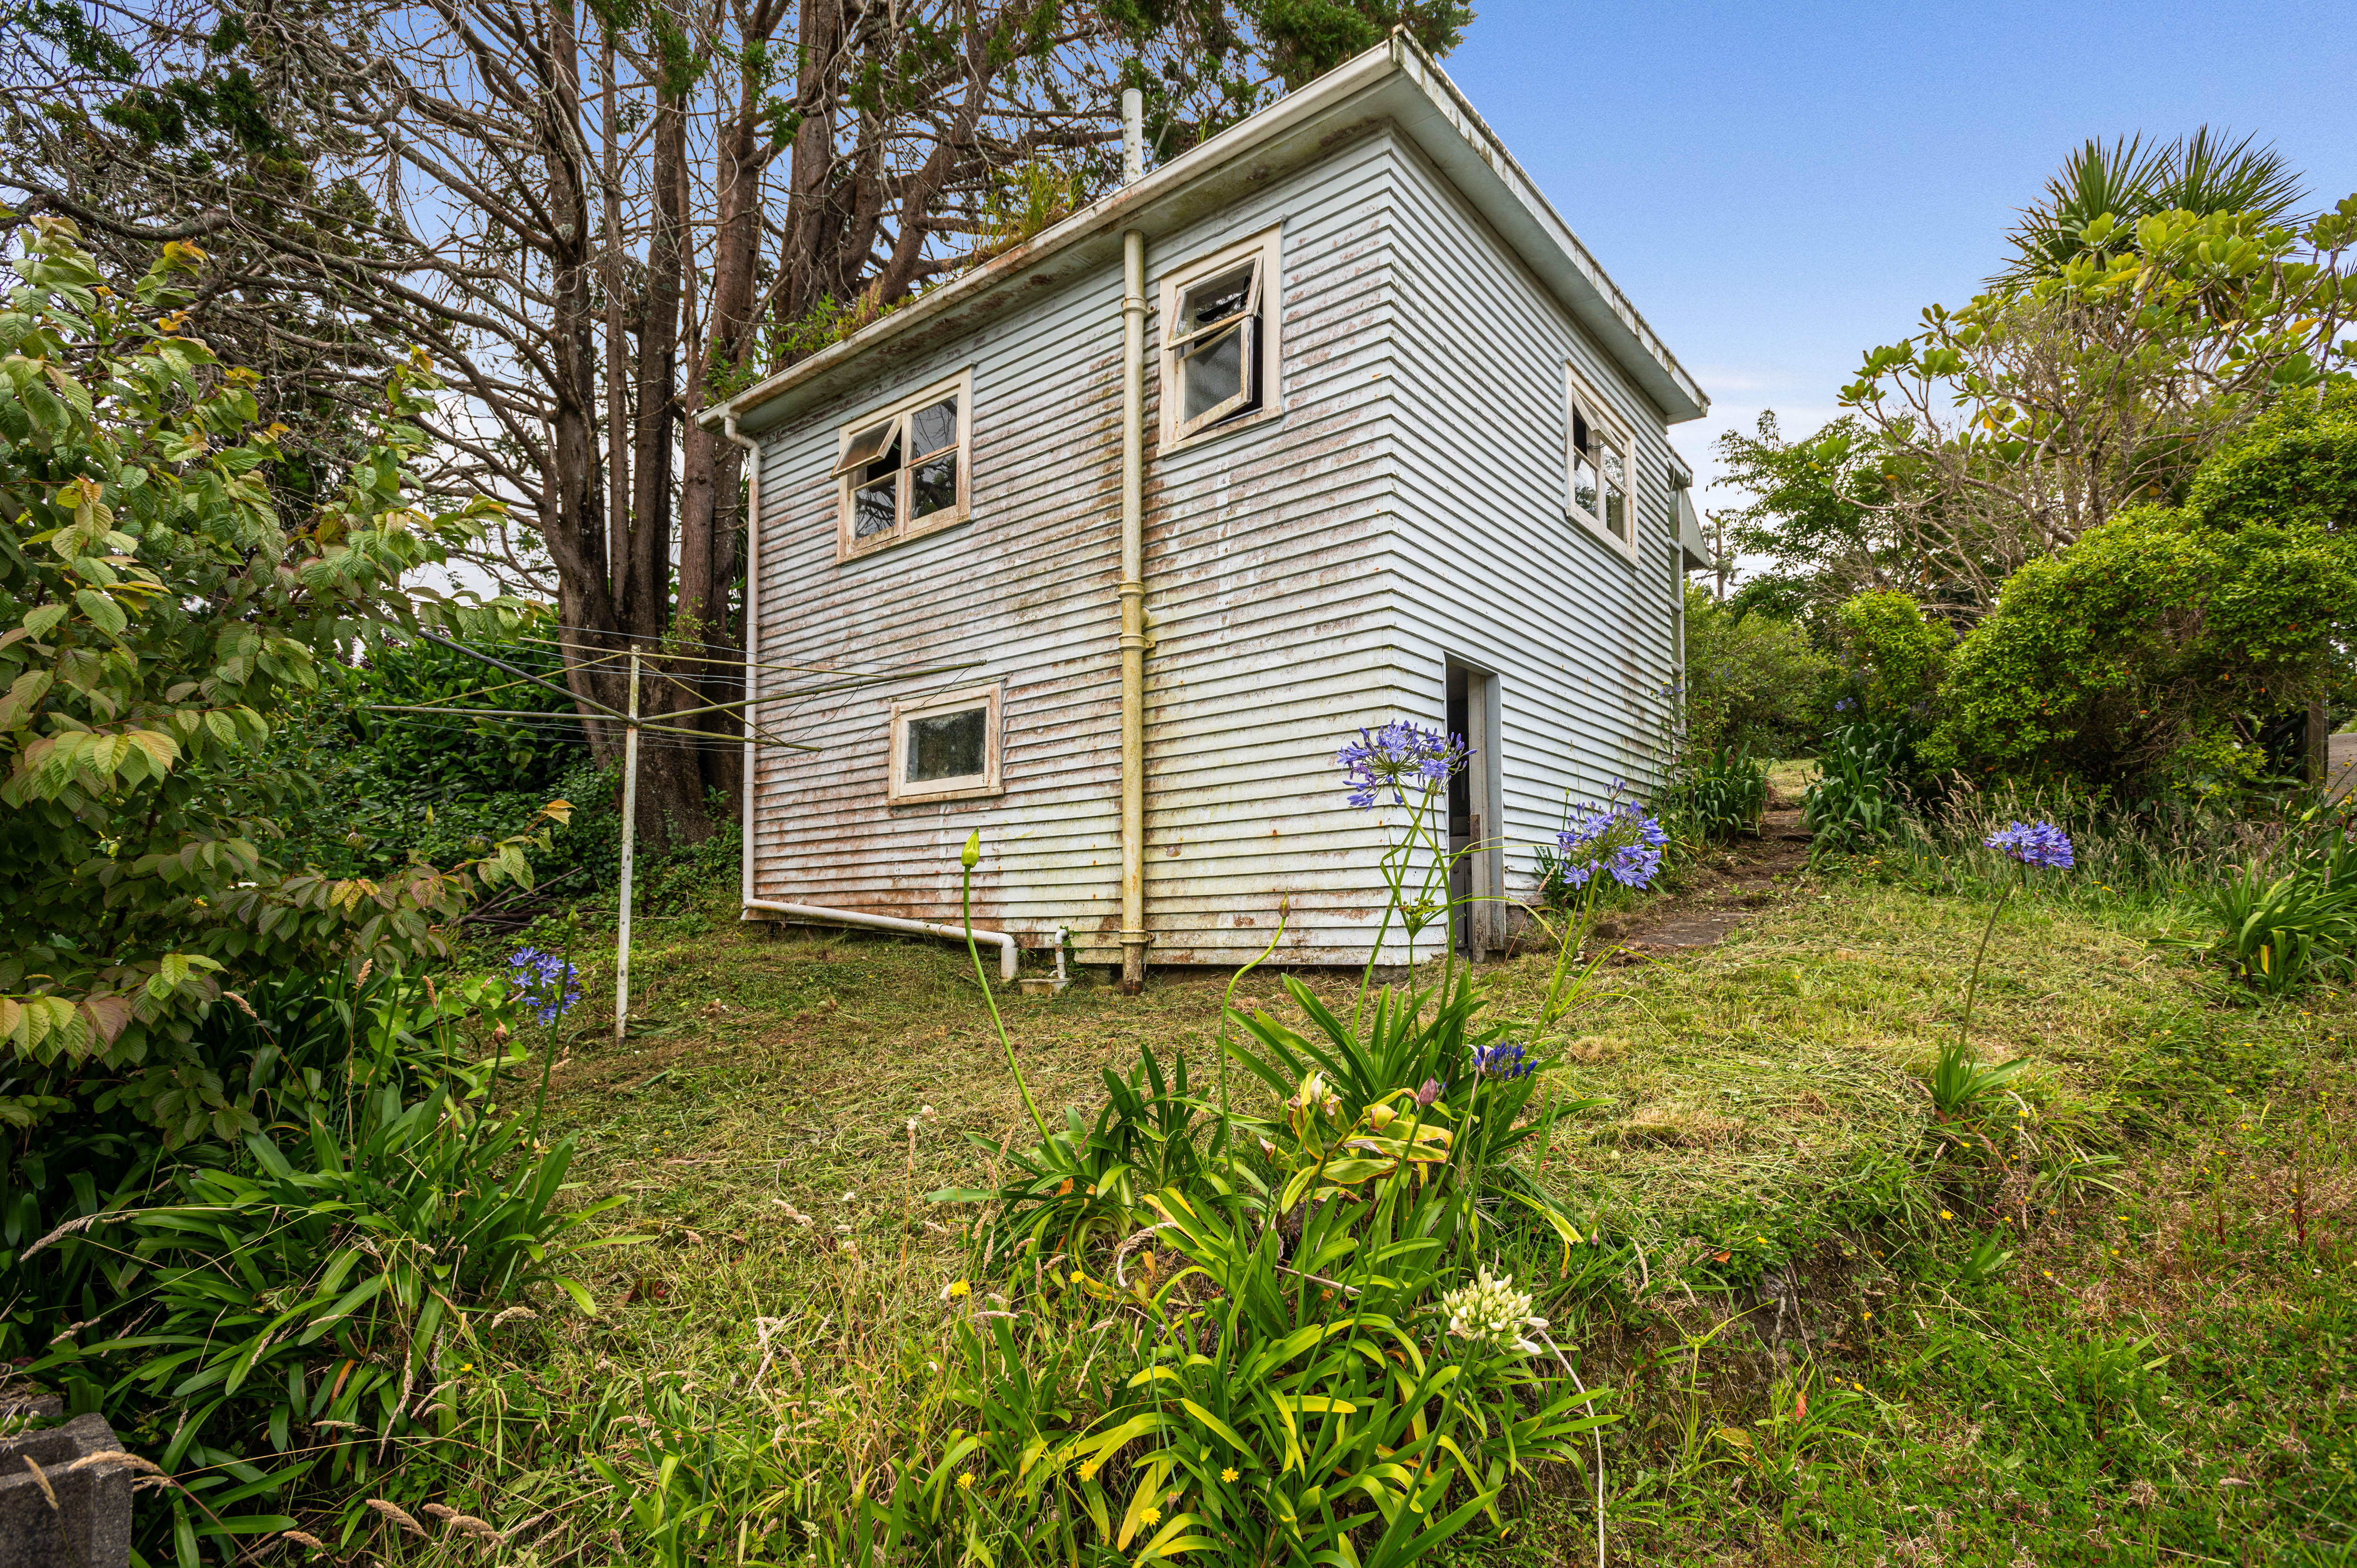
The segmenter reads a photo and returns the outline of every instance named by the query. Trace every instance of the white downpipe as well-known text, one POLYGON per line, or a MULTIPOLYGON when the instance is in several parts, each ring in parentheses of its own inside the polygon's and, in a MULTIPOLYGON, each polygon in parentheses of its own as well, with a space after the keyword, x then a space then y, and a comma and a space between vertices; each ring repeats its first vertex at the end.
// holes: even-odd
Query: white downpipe
POLYGON ((722 430, 725 438, 748 454, 747 551, 747 574, 743 614, 745 654, 742 727, 745 736, 740 815, 742 832, 740 898, 748 906, 754 896, 756 728, 754 699, 759 642, 758 607, 761 485, 759 445, 739 431, 734 404, 725 408, 722 430))
MULTIPOLYGON (((965 929, 839 908, 748 898, 747 909, 848 926, 936 937, 963 943, 969 934, 965 929)), ((999 947, 1002 983, 1012 983, 1017 976, 1019 950, 1015 938, 1007 933, 975 929, 970 933, 975 943, 999 947)))
MULTIPOLYGON (((1134 994, 1142 990, 1150 936, 1146 926, 1144 879, 1145 837, 1145 657, 1149 644, 1146 628, 1142 502, 1145 330, 1145 234, 1133 227, 1123 233, 1124 281, 1122 306, 1124 338, 1119 605, 1121 789, 1121 991, 1134 994)), ((1133 88, 1123 94, 1125 178, 1133 184, 1142 176, 1142 95, 1133 88)))

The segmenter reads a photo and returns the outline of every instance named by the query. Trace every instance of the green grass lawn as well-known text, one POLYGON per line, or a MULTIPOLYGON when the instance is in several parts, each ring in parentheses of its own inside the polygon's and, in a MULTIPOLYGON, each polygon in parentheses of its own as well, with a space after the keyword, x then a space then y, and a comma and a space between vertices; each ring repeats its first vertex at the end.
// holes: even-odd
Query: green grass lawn
MULTIPOLYGON (((1542 1308, 1620 1415, 1603 1440, 1606 1547, 1612 1562, 1895 1563, 2346 1563, 2357 1520, 2357 1316, 2351 1292, 2352 1014, 2339 993, 2260 1005, 2146 941, 2146 917, 2129 908, 2017 901, 1996 927, 1975 1023, 1983 1055, 2029 1058, 2005 1112, 1973 1139, 1939 1135, 1921 1075, 1957 1008, 1987 903, 1879 882, 1866 875, 1811 875, 1719 949, 1608 969, 1604 990, 1564 1024, 1546 1093, 1602 1101, 1563 1125, 1542 1174, 1605 1240, 1578 1259, 1540 1252, 1542 1308)), ((625 1196, 618 1219, 649 1240, 603 1256, 597 1319, 554 1311, 490 1331, 458 1380, 457 1424, 475 1456, 447 1480, 453 1503, 509 1528, 516 1563, 662 1561, 651 1479, 684 1423, 737 1488, 718 1508, 791 1513, 797 1480, 826 1467, 872 1477, 943 1419, 938 1377, 962 1304, 943 1293, 978 1263, 939 1187, 990 1185, 1003 1148, 1028 1130, 968 958, 947 948, 850 934, 690 922, 654 929, 633 963, 642 1031, 618 1048, 585 1015, 555 1078, 554 1117, 582 1136, 584 1196, 625 1196)), ((1049 1114, 1102 1103, 1100 1071, 1183 1050, 1208 1092, 1226 974, 1162 974, 1136 999, 1086 979, 1060 996, 1000 999, 1029 1084, 1049 1114)), ((1565 1564, 1595 1560, 1594 1477, 1564 1466, 1516 1489, 1502 1541, 1482 1533, 1465 1561, 1565 1564)), ((1512 1017, 1534 1011, 1547 967, 1532 956, 1488 971, 1494 1007, 1512 1017)), ((1237 1004, 1296 1011, 1278 979, 1253 973, 1237 1004)), ((1357 977, 1320 973, 1303 983, 1347 1004, 1357 977)))

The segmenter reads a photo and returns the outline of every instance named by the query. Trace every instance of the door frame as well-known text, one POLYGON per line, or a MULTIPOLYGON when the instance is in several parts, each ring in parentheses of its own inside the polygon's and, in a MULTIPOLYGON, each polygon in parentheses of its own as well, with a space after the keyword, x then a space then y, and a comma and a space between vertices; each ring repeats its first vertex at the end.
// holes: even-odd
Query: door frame
POLYGON ((1501 679, 1496 671, 1455 654, 1443 655, 1443 707, 1446 711, 1448 687, 1459 671, 1468 681, 1466 743, 1471 754, 1467 765, 1473 816, 1471 841, 1479 847, 1468 858, 1470 905, 1467 925, 1469 954, 1475 961, 1503 950, 1508 925, 1503 899, 1505 894, 1501 746, 1502 720, 1501 679))

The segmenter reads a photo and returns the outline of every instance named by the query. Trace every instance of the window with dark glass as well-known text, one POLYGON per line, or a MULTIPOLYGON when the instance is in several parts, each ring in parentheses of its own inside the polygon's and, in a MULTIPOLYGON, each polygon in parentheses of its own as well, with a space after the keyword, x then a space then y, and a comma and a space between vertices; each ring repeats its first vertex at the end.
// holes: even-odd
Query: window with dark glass
POLYGON ((985 745, 987 733, 988 707, 978 706, 952 713, 930 714, 909 719, 904 782, 918 783, 981 776, 986 772, 985 745))
POLYGON ((1277 403, 1279 231, 1275 228, 1166 273, 1159 285, 1162 441, 1177 445, 1275 408, 1277 403))
POLYGON ((896 803, 993 795, 1001 792, 1000 739, 1001 688, 996 684, 952 691, 892 704, 888 794, 896 803))
POLYGON ((1628 436, 1604 413, 1603 406, 1576 376, 1570 377, 1568 400, 1567 507, 1576 518, 1606 533, 1624 548, 1634 548, 1633 515, 1631 499, 1631 445, 1628 436))
POLYGON ((841 553, 847 554, 963 518, 968 424, 964 414, 965 390, 963 380, 954 386, 932 389, 909 404, 845 427, 834 472, 842 487, 843 518, 841 553))
POLYGON ((1258 405, 1258 364, 1261 262, 1256 256, 1244 264, 1180 290, 1170 345, 1179 399, 1178 429, 1181 436, 1258 405))

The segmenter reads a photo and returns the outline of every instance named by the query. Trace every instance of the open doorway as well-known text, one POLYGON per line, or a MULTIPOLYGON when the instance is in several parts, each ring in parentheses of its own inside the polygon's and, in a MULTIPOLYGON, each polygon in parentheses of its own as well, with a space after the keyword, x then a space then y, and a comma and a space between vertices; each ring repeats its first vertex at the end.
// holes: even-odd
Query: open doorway
POLYGON ((1451 923, 1454 944, 1467 957, 1480 960, 1501 950, 1504 928, 1502 846, 1499 827, 1501 800, 1498 765, 1498 682, 1492 673, 1450 660, 1446 664, 1447 730, 1464 738, 1470 753, 1468 763, 1450 782, 1448 803, 1448 843, 1453 860, 1450 893, 1458 910, 1451 923))

